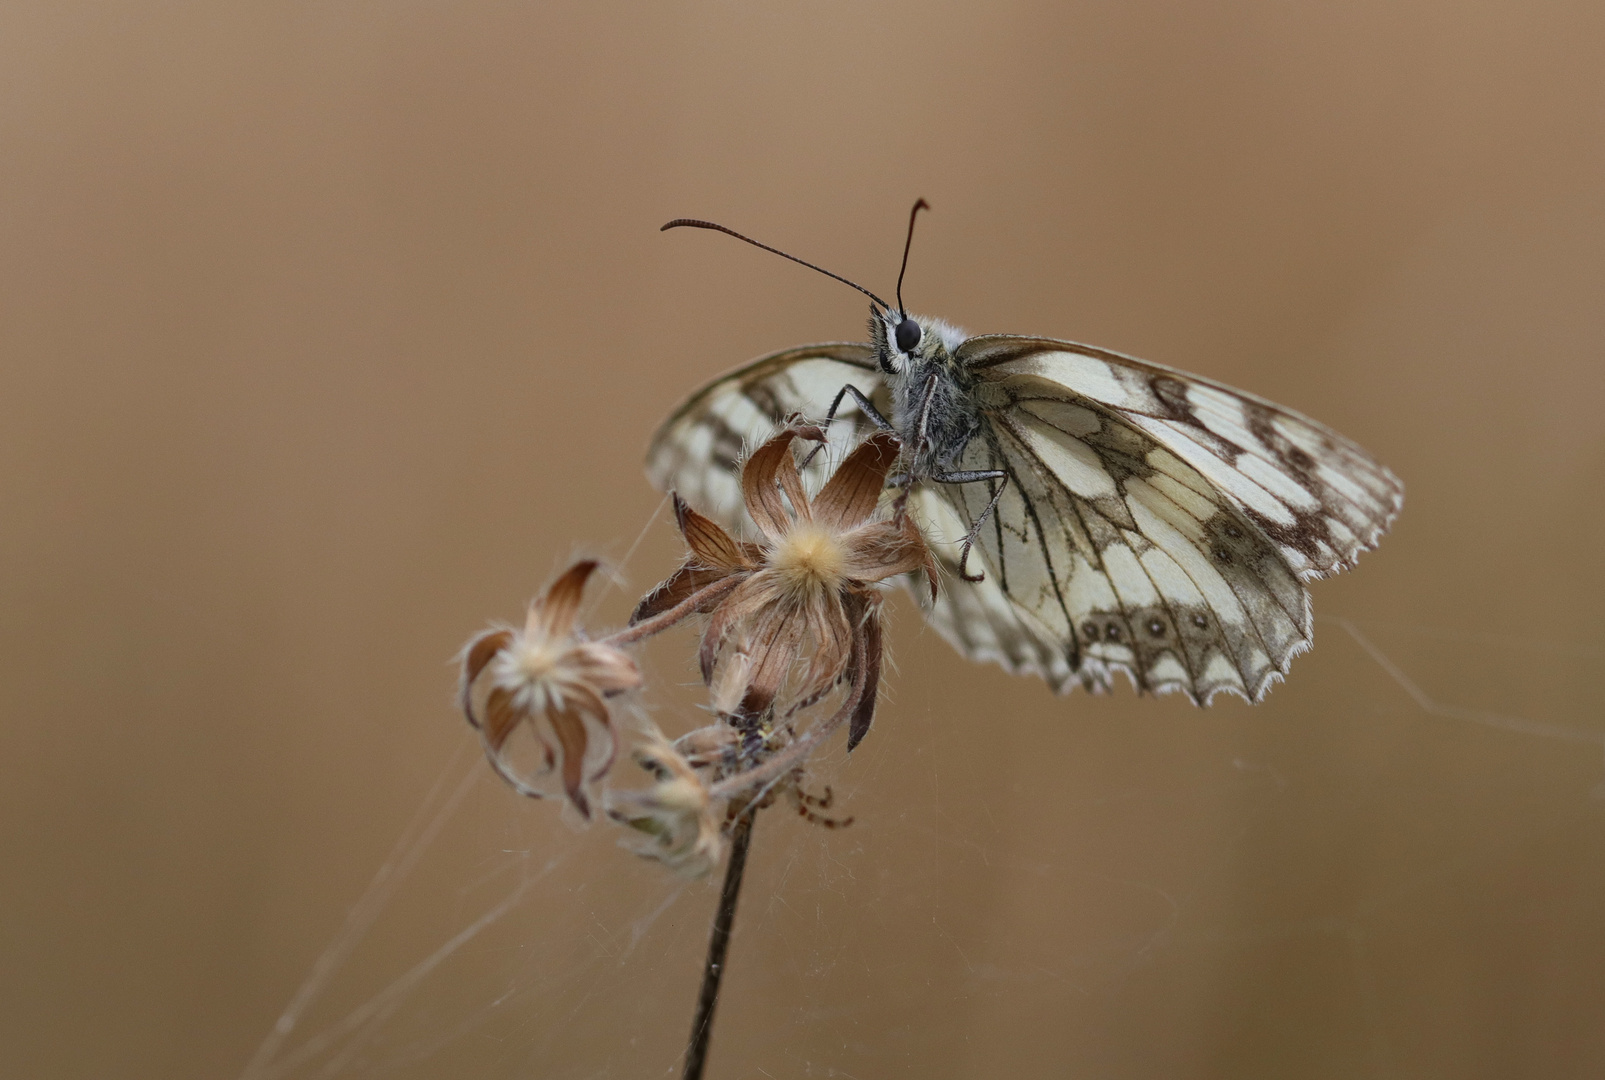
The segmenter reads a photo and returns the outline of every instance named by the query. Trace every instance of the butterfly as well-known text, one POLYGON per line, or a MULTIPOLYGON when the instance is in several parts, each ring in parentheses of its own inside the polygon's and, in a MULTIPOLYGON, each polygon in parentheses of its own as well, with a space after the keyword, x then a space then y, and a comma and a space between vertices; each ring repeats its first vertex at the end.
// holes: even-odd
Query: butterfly
POLYGON ((1312 608, 1305 582, 1346 570, 1387 531, 1402 506, 1402 482, 1355 443, 1297 412, 1212 380, 1096 347, 1044 337, 966 333, 940 320, 906 313, 899 274, 896 308, 844 278, 714 223, 679 218, 670 224, 719 230, 840 280, 871 297, 870 342, 811 344, 761 357, 701 387, 668 417, 650 443, 646 468, 652 482, 734 529, 743 521, 739 471, 743 454, 793 414, 824 418, 832 453, 806 459, 803 478, 817 489, 831 460, 878 428, 894 432, 904 447, 899 483, 946 580, 924 615, 964 656, 1042 677, 1055 689, 1107 690, 1119 671, 1141 692, 1182 692, 1199 705, 1226 691, 1257 702, 1312 642, 1312 608))

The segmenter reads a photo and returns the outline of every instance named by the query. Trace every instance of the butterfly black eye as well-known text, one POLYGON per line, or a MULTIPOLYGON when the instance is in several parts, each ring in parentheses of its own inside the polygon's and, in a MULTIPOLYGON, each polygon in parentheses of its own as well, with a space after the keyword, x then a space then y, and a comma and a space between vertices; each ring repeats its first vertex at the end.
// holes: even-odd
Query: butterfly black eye
POLYGON ((895 341, 900 352, 909 353, 921 343, 922 331, 920 327, 913 319, 904 317, 895 328, 895 341))

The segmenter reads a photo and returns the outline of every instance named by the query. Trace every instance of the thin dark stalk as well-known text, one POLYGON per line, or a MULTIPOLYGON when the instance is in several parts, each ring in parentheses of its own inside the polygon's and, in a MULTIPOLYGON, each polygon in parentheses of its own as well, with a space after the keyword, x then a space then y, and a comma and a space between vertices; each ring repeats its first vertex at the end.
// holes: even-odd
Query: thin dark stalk
POLYGON ((713 923, 700 994, 687 1048, 682 1080, 701 1080, 706 1060, 714 1015, 718 1000, 725 961, 756 813, 742 808, 736 817, 732 834, 730 855, 719 904, 713 923))

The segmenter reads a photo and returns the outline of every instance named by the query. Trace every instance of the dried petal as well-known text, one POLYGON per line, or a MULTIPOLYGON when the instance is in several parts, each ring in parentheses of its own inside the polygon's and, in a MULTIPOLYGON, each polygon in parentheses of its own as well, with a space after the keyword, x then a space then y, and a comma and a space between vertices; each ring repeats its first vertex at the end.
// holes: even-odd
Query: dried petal
POLYGON ((790 456, 791 431, 787 429, 764 443, 750 455, 742 471, 742 486, 743 498, 750 517, 769 541, 774 542, 782 538, 790 525, 783 501, 774 481, 782 458, 790 456))
POLYGON ((569 709, 548 714, 548 720, 557 738, 561 751, 561 771, 563 786, 569 799, 582 815, 588 818, 590 813, 588 801, 582 788, 584 776, 584 759, 587 747, 587 737, 584 722, 578 714, 577 710, 569 709))
POLYGON ((838 593, 830 592, 815 596, 803 611, 807 634, 814 646, 804 681, 797 692, 805 700, 819 695, 837 682, 843 674, 852 651, 852 631, 838 593))
POLYGON ((906 516, 896 520, 872 523, 858 528, 844 538, 846 553, 843 575, 857 582, 874 583, 896 575, 925 568, 930 559, 929 552, 916 526, 906 516))
POLYGON ((710 690, 710 705, 718 716, 729 716, 737 714, 751 680, 752 656, 738 648, 724 659, 715 677, 707 680, 710 690))
POLYGON ((783 687, 804 640, 806 624, 803 614, 790 605, 774 604, 761 611, 743 649, 753 657, 749 684, 740 711, 747 716, 758 716, 768 711, 783 687))
POLYGON ((860 624, 862 638, 858 663, 863 664, 863 691, 849 724, 847 748, 850 753, 868 733, 874 716, 882 663, 882 647, 879 597, 878 596, 865 613, 860 624))
POLYGON ((725 571, 688 563, 683 565, 642 599, 632 613, 629 620, 632 625, 653 617, 673 608, 707 585, 725 576, 725 571))
POLYGON ((604 644, 587 642, 575 645, 570 651, 566 664, 569 671, 579 680, 603 694, 610 695, 639 687, 643 679, 635 661, 620 651, 604 644))
POLYGON ((732 630, 778 600, 780 596, 778 584, 771 575, 758 574, 744 581, 715 609, 704 633, 699 655, 699 663, 704 681, 708 682, 711 678, 719 650, 732 630))
POLYGON ((571 702, 571 707, 584 723, 587 735, 585 751, 582 760, 582 774, 587 781, 594 781, 603 777, 612 765, 616 752, 616 734, 607 705, 588 687, 577 687, 571 702))
POLYGON ((777 487, 777 480, 792 502, 793 515, 806 519, 809 512, 790 446, 793 440, 799 437, 818 442, 826 441, 822 429, 812 426, 791 426, 782 430, 755 450, 743 467, 742 478, 743 497, 749 514, 769 541, 776 542, 784 536, 791 522, 777 487))
POLYGON ((574 564, 551 584, 544 595, 531 606, 527 631, 534 632, 538 620, 542 631, 551 638, 570 635, 586 581, 599 564, 594 560, 582 560, 574 564))
POLYGON ((877 432, 862 443, 844 460, 813 502, 812 508, 815 520, 822 526, 841 531, 854 529, 870 518, 877 505, 884 487, 886 474, 899 455, 900 443, 888 432, 877 432))
POLYGON ((791 506, 796 522, 805 523, 812 521, 812 513, 793 454, 789 451, 782 456, 777 469, 776 476, 780 486, 791 506))
POLYGON ((753 569, 753 565, 740 544, 715 522, 697 512, 675 493, 674 504, 678 527, 698 564, 708 568, 732 571, 753 569))
POLYGON ((596 796, 595 786, 610 769, 616 752, 616 735, 602 700, 588 689, 581 688, 561 706, 550 708, 536 715, 524 714, 504 743, 493 750, 487 745, 487 754, 493 766, 518 792, 535 798, 565 797, 583 818, 590 819, 596 796))
POLYGON ((500 751, 510 734, 525 717, 522 711, 514 707, 514 693, 507 688, 496 686, 489 693, 484 708, 483 738, 491 751, 500 751))
POLYGON ((479 676, 490 662, 513 639, 513 630, 500 629, 483 632, 469 642, 462 653, 463 667, 459 689, 459 703, 471 725, 479 728, 480 722, 475 708, 474 689, 479 676))

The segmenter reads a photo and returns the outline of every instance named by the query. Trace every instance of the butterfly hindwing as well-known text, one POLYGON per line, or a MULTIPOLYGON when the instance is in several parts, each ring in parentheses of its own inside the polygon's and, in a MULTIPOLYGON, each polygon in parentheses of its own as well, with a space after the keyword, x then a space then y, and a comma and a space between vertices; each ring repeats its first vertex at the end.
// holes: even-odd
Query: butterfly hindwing
MULTIPOLYGON (((1014 392, 1035 394, 990 414, 987 438, 974 440, 966 452, 965 468, 1002 469, 1009 481, 977 540, 988 576, 1044 647, 1060 650, 1068 672, 1056 680, 1039 662, 1031 667, 1065 688, 1072 676, 1091 689, 1107 688, 1113 671, 1125 671, 1139 688, 1155 692, 1179 690, 1200 701, 1226 690, 1256 699, 1310 639, 1305 592, 1265 539, 1195 472, 1173 458, 1168 472, 1147 463, 1163 454, 1156 442, 1113 412, 1074 402, 1047 385, 1031 388, 1015 384, 1014 392)), ((977 484, 942 489, 963 522, 974 523, 990 496, 977 484)), ((954 581, 948 591, 961 593, 970 586, 954 581)))
MULTIPOLYGON (((738 527, 744 515, 739 479, 740 461, 794 413, 821 420, 841 387, 850 383, 872 400, 885 401, 881 378, 869 346, 852 343, 829 343, 801 347, 764 356, 708 384, 680 406, 658 430, 647 453, 648 478, 662 491, 676 490, 700 511, 729 526, 738 527)), ((811 490, 819 490, 825 470, 874 429, 848 396, 827 431, 831 450, 816 457, 803 476, 811 490)))
POLYGON ((929 485, 920 485, 911 495, 910 512, 914 514, 943 573, 941 590, 925 609, 926 620, 958 651, 971 660, 996 662, 1011 672, 1038 675, 1056 689, 1067 689, 1078 673, 1073 667, 1060 639, 1047 628, 1035 624, 999 585, 997 577, 989 574, 980 583, 959 580, 959 541, 970 527, 946 494, 929 485))

